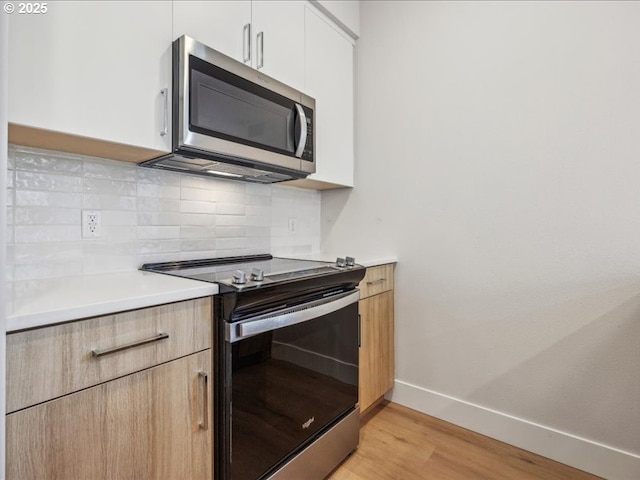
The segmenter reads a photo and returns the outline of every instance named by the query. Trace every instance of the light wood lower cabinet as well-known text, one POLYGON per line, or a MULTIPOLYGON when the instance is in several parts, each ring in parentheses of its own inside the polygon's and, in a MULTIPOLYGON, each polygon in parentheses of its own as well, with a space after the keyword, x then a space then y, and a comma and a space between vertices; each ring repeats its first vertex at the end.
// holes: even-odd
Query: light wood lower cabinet
POLYGON ((49 479, 79 480, 92 479, 194 479, 211 479, 212 431, 211 391, 212 379, 203 377, 200 372, 211 373, 211 351, 207 350, 23 410, 7 415, 7 478, 18 480, 49 479))
POLYGON ((122 480, 131 479, 160 480, 173 479, 212 480, 213 466, 212 297, 207 297, 11 334, 7 335, 7 399, 12 408, 6 418, 6 477, 13 480, 55 479, 66 480, 122 480))
POLYGON ((394 359, 394 303, 393 280, 393 265, 369 268, 360 286, 362 298, 359 303, 359 312, 361 316, 361 344, 359 356, 359 403, 361 412, 365 412, 380 401, 383 397, 393 386, 395 374, 394 359))

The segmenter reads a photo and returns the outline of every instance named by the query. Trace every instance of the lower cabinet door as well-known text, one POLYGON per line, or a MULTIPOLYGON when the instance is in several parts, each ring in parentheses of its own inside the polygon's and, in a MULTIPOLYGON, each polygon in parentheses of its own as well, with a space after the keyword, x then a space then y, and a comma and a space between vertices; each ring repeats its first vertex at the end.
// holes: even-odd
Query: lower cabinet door
POLYGON ((393 291, 387 291, 364 299, 359 302, 359 312, 361 316, 361 345, 359 355, 359 404, 361 413, 365 411, 392 388, 394 380, 394 300, 393 291))
POLYGON ((211 350, 206 350, 136 373, 7 415, 7 477, 14 480, 55 479, 65 480, 110 479, 158 479, 212 479, 212 407, 211 350))

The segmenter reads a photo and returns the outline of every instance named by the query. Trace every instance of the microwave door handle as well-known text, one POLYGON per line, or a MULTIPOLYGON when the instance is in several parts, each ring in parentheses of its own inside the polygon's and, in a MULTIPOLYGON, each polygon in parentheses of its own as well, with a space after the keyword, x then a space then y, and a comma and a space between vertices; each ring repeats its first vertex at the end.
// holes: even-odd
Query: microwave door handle
POLYGON ((295 105, 297 112, 297 120, 299 124, 300 130, 300 135, 298 139, 297 147, 295 153, 295 157, 301 158, 306 144, 307 137, 307 133, 306 116, 304 110, 301 105, 296 103, 295 105))

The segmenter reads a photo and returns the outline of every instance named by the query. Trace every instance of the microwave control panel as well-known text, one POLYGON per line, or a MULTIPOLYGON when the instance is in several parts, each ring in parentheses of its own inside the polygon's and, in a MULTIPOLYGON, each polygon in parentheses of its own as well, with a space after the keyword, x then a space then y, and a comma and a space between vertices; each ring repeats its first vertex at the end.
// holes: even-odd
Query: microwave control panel
POLYGON ((314 161, 314 150, 313 139, 314 135, 313 120, 313 110, 306 107, 303 107, 306 117, 306 123, 307 133, 305 146, 302 154, 300 159, 312 162, 314 161))

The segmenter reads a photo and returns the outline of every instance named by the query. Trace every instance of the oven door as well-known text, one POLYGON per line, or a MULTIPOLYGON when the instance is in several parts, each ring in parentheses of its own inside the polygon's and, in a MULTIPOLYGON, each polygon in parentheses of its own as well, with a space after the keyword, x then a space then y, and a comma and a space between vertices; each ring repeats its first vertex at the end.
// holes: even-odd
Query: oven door
POLYGON ((227 325, 226 354, 231 363, 230 376, 231 394, 227 399, 230 416, 230 438, 220 438, 226 445, 226 458, 231 480, 253 480, 267 477, 356 407, 358 394, 358 353, 359 341, 358 290, 341 294, 334 300, 327 299, 308 305, 227 325))

